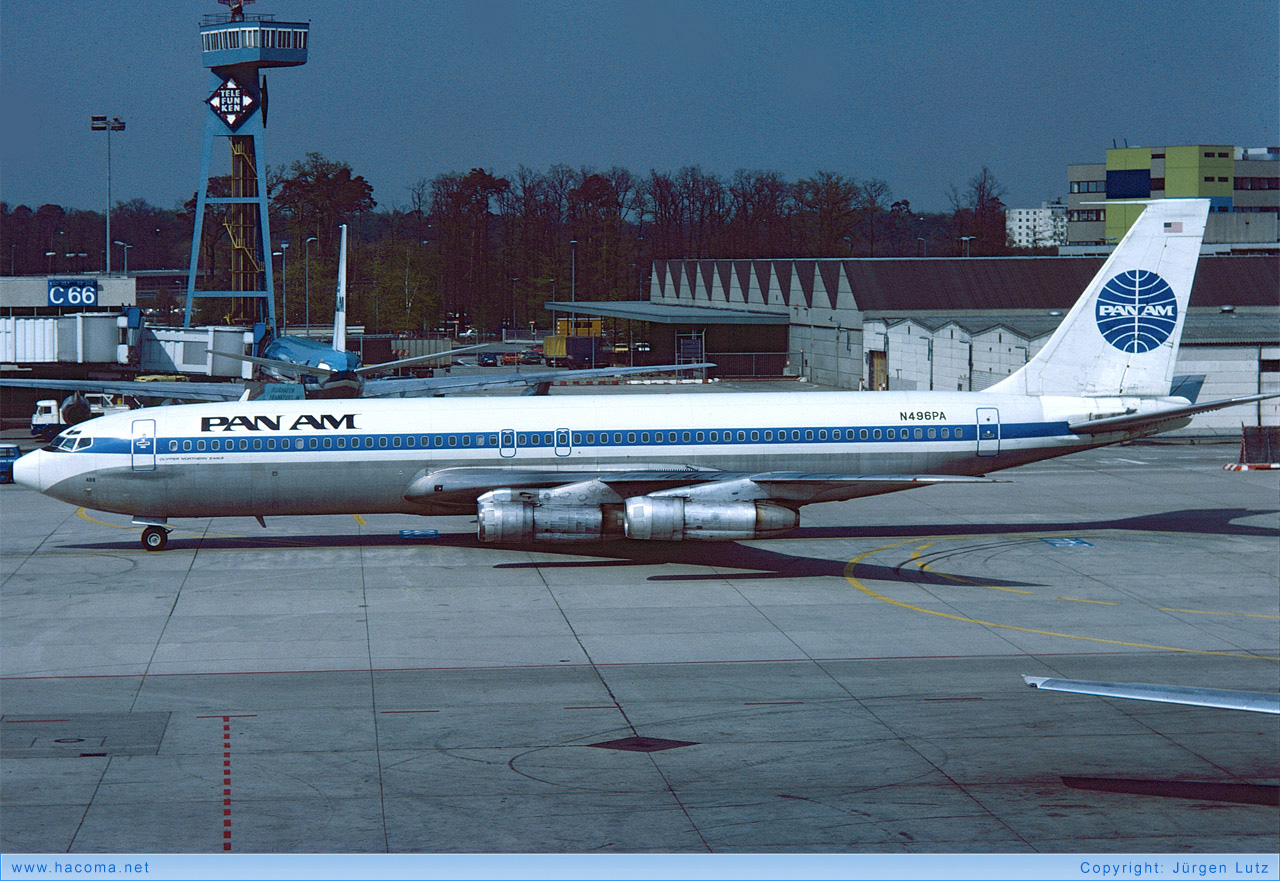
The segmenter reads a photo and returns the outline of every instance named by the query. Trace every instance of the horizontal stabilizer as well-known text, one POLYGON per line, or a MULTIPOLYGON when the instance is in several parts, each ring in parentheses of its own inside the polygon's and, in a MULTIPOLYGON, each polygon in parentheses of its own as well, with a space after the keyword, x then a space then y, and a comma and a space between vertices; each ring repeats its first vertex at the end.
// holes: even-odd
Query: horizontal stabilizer
POLYGON ((1029 687, 1045 690, 1109 697, 1244 711, 1280 715, 1280 695, 1273 693, 1135 683, 1121 683, 1063 679, 1022 675, 1029 687))
POLYGON ((1196 404, 1206 378, 1204 374, 1178 375, 1173 377, 1168 397, 1180 397, 1196 404))
POLYGON ((269 367, 284 373, 288 373, 299 376, 308 375, 331 375, 340 371, 325 367, 307 364, 299 364, 292 362, 233 353, 217 352, 218 356, 249 362, 259 366, 269 367))
POLYGON ((1228 399, 1202 404, 1196 404, 1159 410, 1120 415, 1074 423, 1068 426, 1071 431, 1078 434, 1093 434, 1128 431, 1146 428, 1170 421, 1185 419, 1197 414, 1260 401, 1276 397, 1280 397, 1280 393, 1266 393, 1228 399))

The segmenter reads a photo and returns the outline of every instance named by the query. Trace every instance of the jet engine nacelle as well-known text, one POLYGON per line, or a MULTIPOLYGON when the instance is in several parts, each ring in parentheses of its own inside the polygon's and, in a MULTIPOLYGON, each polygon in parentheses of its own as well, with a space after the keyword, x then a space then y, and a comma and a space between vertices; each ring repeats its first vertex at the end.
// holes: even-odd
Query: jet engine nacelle
POLYGON ((606 530, 606 517, 601 507, 546 506, 520 502, 481 500, 478 505, 477 534, 481 541, 492 543, 563 542, 584 542, 601 540, 606 530))
POLYGON ((60 409, 60 417, 63 424, 68 425, 75 425, 88 420, 93 415, 90 405, 82 395, 77 393, 65 398, 62 402, 60 409))
POLYGON ((681 498, 644 496, 627 499, 625 505, 625 533, 628 538, 640 540, 676 541, 684 540, 723 541, 767 538, 790 531, 798 526, 798 513, 788 508, 765 502, 729 502, 716 504, 694 503, 681 498))

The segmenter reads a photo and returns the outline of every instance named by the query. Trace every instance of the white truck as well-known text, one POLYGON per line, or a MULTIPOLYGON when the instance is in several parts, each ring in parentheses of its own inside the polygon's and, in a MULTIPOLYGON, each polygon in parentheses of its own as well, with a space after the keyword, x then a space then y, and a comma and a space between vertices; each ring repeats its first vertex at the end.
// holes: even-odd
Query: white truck
POLYGON ((60 403, 53 399, 38 400, 30 424, 31 437, 39 437, 49 440, 71 425, 109 413, 125 411, 132 408, 121 400, 110 395, 97 393, 72 394, 60 403))

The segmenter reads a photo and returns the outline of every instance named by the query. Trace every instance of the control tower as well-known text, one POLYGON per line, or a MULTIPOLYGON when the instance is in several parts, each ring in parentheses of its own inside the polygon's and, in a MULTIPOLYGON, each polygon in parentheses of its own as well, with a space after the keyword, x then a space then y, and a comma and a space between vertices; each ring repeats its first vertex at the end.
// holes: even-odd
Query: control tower
POLYGON ((227 318, 234 323, 261 325, 275 335, 275 320, 264 141, 268 107, 267 81, 262 68, 297 66, 306 63, 309 23, 276 21, 271 15, 246 15, 242 7, 255 0, 219 0, 230 12, 203 16, 200 27, 202 61, 211 72, 211 92, 205 100, 205 123, 188 278, 184 325, 190 327, 195 298, 228 298, 227 318), (230 148, 230 174, 210 176, 215 144, 230 148), (202 253, 202 232, 206 221, 216 225, 217 231, 202 253), (210 288, 197 289, 197 281, 202 279, 202 262, 207 276, 219 280, 210 288))

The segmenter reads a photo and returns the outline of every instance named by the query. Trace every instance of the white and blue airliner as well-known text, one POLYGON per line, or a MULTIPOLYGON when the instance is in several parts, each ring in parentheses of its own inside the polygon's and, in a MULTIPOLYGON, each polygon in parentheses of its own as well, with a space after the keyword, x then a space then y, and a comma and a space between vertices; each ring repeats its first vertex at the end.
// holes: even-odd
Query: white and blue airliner
POLYGON ((1207 216, 1207 199, 1168 199, 1150 203, 1041 351, 1018 372, 983 392, 863 392, 245 401, 174 406, 107 416, 73 427, 15 464, 15 481, 73 505, 132 516, 148 551, 165 547, 172 518, 223 516, 279 517, 349 512, 476 516, 479 538, 487 542, 746 540, 780 536, 797 526, 802 506, 935 485, 989 480, 990 472, 1185 426, 1194 414, 1261 400, 1264 394, 1198 404, 1170 394, 1172 375, 1207 216))

